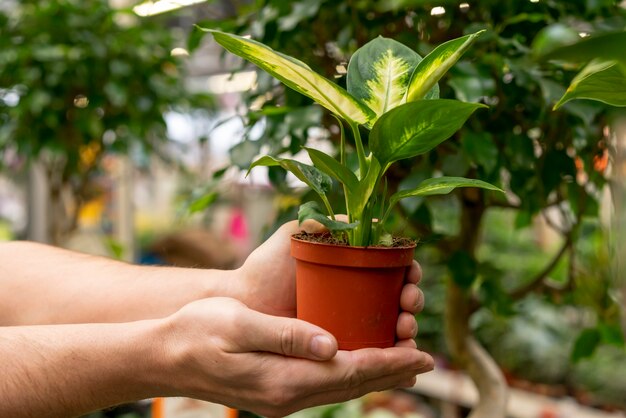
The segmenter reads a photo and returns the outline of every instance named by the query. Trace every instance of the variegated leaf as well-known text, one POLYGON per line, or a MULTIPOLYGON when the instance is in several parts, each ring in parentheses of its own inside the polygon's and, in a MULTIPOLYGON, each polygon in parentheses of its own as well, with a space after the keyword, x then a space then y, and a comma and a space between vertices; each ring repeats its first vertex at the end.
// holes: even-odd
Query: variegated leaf
POLYGON ((347 91, 360 100, 376 113, 378 117, 397 106, 403 102, 411 75, 421 59, 419 54, 397 41, 379 36, 356 51, 350 60, 348 67, 347 82, 347 91))
POLYGON ((460 58, 463 54, 484 30, 472 34, 464 36, 441 44, 425 57, 418 65, 412 74, 407 93, 407 102, 418 100, 424 98, 428 98, 427 94, 439 80, 460 58))
POLYGON ((615 61, 593 60, 574 78, 564 95, 554 107, 556 109, 573 99, 586 99, 599 101, 611 105, 621 107, 626 106, 626 70, 615 61))
POLYGON ((371 120, 375 118, 374 112, 341 87, 315 72, 306 64, 292 57, 282 54, 259 42, 235 35, 209 29, 199 29, 212 33, 216 41, 227 50, 253 63, 279 80, 289 87, 310 98, 345 120, 360 124, 370 124, 371 120))

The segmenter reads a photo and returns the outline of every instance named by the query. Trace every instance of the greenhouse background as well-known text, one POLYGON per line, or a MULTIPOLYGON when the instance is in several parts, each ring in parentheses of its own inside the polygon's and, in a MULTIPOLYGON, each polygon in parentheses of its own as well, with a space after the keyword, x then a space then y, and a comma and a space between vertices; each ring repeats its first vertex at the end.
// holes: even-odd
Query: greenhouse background
MULTIPOLYGON (((348 58, 361 46, 380 35, 398 40, 424 56, 445 41, 482 30, 486 31, 439 83, 440 97, 485 104, 452 138, 426 155, 403 161, 387 173, 387 187, 393 191, 412 188, 425 178, 443 175, 484 179, 506 190, 501 196, 467 188, 426 200, 419 197, 404 200, 389 217, 392 231, 418 240, 416 256, 424 272, 425 309, 418 316, 417 346, 436 357, 436 370, 418 377, 414 388, 369 394, 355 401, 296 412, 293 417, 467 417, 473 408, 496 409, 505 387, 509 388, 505 417, 626 417, 626 275, 624 266, 626 227, 626 54, 610 55, 626 49, 626 2, 606 0, 436 1, 275 0, 157 1, 101 0, 0 0, 0 241, 30 240, 140 264, 225 269, 239 268, 248 255, 286 221, 297 218, 298 206, 314 195, 297 178, 279 167, 247 169, 259 155, 271 152, 309 163, 303 145, 336 152, 341 128, 329 112, 257 68, 229 54, 198 26, 247 36, 298 59, 345 88, 348 58), (620 69, 608 79, 593 79, 588 91, 557 107, 566 92, 574 91, 589 61, 609 58, 620 69), (554 59, 550 55, 608 34, 603 48, 554 59), (466 337, 477 344, 476 356, 467 356, 466 337)), ((89 417, 226 417, 255 415, 189 399, 154 399, 93 413, 89 417)), ((342 198, 335 189, 328 197, 341 206, 342 198)))

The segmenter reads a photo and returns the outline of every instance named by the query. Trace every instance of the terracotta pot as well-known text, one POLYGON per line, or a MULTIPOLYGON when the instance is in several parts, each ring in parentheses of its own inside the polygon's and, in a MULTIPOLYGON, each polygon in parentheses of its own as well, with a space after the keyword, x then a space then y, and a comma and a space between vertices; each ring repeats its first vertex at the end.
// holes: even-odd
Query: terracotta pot
POLYGON ((400 311, 399 304, 406 268, 412 264, 415 245, 408 247, 357 247, 341 246, 311 242, 292 237, 291 246, 291 254, 296 260, 297 296, 297 317, 317 325, 332 333, 338 341, 339 349, 350 350, 371 347, 384 348, 394 346, 397 320, 400 311))

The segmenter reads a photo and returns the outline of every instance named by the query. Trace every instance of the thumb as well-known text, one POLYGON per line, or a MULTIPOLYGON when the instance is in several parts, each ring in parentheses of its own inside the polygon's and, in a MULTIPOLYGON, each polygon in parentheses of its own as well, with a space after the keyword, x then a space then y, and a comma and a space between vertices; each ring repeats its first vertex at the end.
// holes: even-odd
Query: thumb
POLYGON ((329 360, 334 357, 337 351, 337 341, 331 334, 319 327, 304 321, 291 318, 272 316, 253 311, 249 315, 247 315, 246 327, 244 329, 248 330, 246 337, 246 348, 252 350, 270 352, 286 356, 303 358, 320 361, 329 360))

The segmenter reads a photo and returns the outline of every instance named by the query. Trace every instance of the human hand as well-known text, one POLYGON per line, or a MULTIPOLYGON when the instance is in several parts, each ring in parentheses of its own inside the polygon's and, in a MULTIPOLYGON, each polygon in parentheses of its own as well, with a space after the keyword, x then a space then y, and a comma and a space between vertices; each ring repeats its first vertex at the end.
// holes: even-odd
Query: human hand
POLYGON ((324 404, 346 401, 373 391, 412 386, 416 375, 433 369, 433 359, 427 354, 408 347, 396 347, 385 349, 366 349, 351 351, 337 351, 337 344, 333 336, 316 326, 296 319, 272 316, 249 309, 241 302, 228 298, 209 298, 188 304, 176 313, 160 321, 159 333, 159 355, 166 359, 164 367, 159 367, 157 380, 163 383, 166 396, 185 396, 214 402, 272 417, 283 416, 304 408, 324 404))
MULTIPOLYGON (((322 232, 325 228, 320 224, 313 221, 306 221, 300 227, 297 221, 292 221, 283 225, 266 241, 251 254, 235 276, 241 279, 236 285, 239 291, 235 293, 248 307, 267 314, 280 316, 295 317, 296 310, 295 262, 290 255, 291 235, 303 230, 309 233, 322 232)), ((406 283, 401 293, 400 306, 403 312, 398 316, 397 333, 398 341, 396 345, 408 347, 415 347, 414 337, 417 333, 417 325, 414 315, 423 309, 424 301, 424 296, 422 292, 417 286, 422 277, 421 266, 414 260, 405 277, 406 283)))

